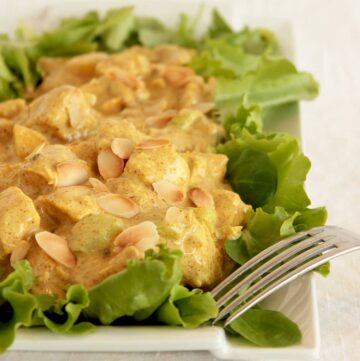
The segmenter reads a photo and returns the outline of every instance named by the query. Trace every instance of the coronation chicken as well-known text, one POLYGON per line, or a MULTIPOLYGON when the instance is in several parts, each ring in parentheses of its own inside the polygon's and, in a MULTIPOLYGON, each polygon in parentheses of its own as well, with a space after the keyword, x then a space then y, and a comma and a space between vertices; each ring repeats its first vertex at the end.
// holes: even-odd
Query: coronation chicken
POLYGON ((117 54, 93 53, 66 59, 41 58, 39 65, 45 75, 42 84, 35 90, 29 103, 19 99, 0 103, 0 265, 7 270, 19 260, 28 259, 37 281, 32 291, 39 294, 54 294, 63 298, 69 285, 79 283, 91 288, 109 276, 126 268, 130 259, 142 259, 147 249, 156 249, 162 244, 182 250, 183 283, 191 287, 211 288, 231 271, 233 265, 224 250, 224 241, 238 238, 246 221, 246 213, 249 208, 231 188, 225 180, 227 157, 214 152, 215 144, 225 135, 222 126, 212 121, 209 115, 214 107, 216 81, 199 77, 189 66, 194 50, 164 45, 149 49, 136 46, 117 54))

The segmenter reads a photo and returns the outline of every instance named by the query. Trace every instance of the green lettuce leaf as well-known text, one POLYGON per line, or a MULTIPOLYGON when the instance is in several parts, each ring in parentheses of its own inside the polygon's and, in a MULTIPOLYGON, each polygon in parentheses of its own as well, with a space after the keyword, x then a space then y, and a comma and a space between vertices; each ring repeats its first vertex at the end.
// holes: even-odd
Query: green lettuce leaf
POLYGON ((36 298, 28 292, 32 286, 34 281, 30 265, 27 261, 17 262, 15 270, 4 280, 0 284, 0 352, 4 351, 11 345, 14 340, 17 329, 22 326, 31 326, 32 322, 32 316, 37 307, 36 298))
POLYGON ((159 20, 151 18, 145 17, 136 17, 136 26, 138 39, 141 44, 148 47, 154 47, 163 44, 170 43, 172 38, 171 31, 164 26, 159 20))
POLYGON ((204 293, 201 289, 194 289, 190 291, 185 287, 180 285, 176 285, 172 288, 169 299, 156 311, 156 318, 161 322, 169 325, 178 326, 182 326, 186 328, 194 328, 199 326, 205 322, 217 316, 218 312, 218 308, 215 301, 209 292, 204 293))
POLYGON ((102 29, 102 35, 101 33, 102 42, 106 50, 112 52, 121 50, 125 43, 128 38, 135 27, 135 23, 134 8, 131 6, 118 9, 109 10, 106 15, 104 22, 101 27, 102 29))
MULTIPOLYGON (((325 223, 327 215, 326 209, 322 207, 296 212, 290 215, 283 207, 276 207, 274 213, 266 213, 263 209, 259 208, 250 215, 248 223, 246 227, 243 231, 240 238, 226 241, 225 248, 229 256, 237 263, 243 264, 258 253, 282 239, 303 230, 309 229, 316 226, 320 226, 325 223), (311 213, 315 217, 309 217, 311 213)), ((322 271, 325 273, 325 269, 322 271)))
POLYGON ((83 310, 88 307, 90 302, 88 292, 84 286, 78 284, 70 286, 67 292, 66 299, 59 300, 52 305, 45 311, 40 309, 37 317, 43 320, 43 324, 50 330, 56 333, 79 334, 90 332, 95 330, 95 326, 89 322, 77 322, 83 310))
POLYGON ((89 290, 90 304, 84 311, 87 317, 99 319, 102 324, 110 324, 115 320, 123 316, 131 316, 138 320, 143 320, 150 316, 166 299, 170 293, 171 289, 180 282, 182 275, 180 264, 181 251, 175 250, 169 250, 162 247, 159 252, 147 251, 145 260, 130 260, 126 269, 109 277, 100 284, 89 290))
POLYGON ((294 345, 300 343, 302 338, 301 332, 296 324, 283 314, 277 311, 266 310, 258 308, 254 308, 249 310, 235 320, 230 325, 231 329, 255 345, 263 347, 285 347, 294 345))
POLYGON ((244 128, 237 132, 238 138, 229 141, 217 147, 218 152, 225 154, 229 157, 227 176, 234 189, 246 201, 256 207, 262 206, 264 210, 272 212, 278 206, 282 207, 291 212, 305 209, 311 204, 304 187, 306 176, 310 168, 310 161, 301 151, 298 140, 285 133, 266 133, 252 134, 244 128), (259 162, 259 168, 254 165, 254 161, 259 162))
POLYGON ((233 34, 233 30, 230 26, 222 16, 216 8, 212 12, 212 18, 207 32, 207 36, 211 38, 215 38, 221 36, 231 34, 233 34))
POLYGON ((295 101, 304 100, 310 100, 318 96, 319 88, 318 84, 309 73, 302 72, 298 72, 293 64, 289 61, 285 59, 275 59, 264 56, 258 64, 256 70, 248 72, 244 76, 235 79, 223 78, 218 79, 216 99, 217 103, 220 108, 226 108, 235 109, 240 105, 242 97, 246 95, 249 102, 258 104, 263 107, 275 106, 295 101))
POLYGON ((243 99, 241 104, 236 113, 224 114, 220 115, 224 118, 222 122, 226 132, 227 139, 235 139, 241 137, 243 128, 247 129, 251 134, 261 133, 263 130, 262 109, 258 105, 252 104, 250 105, 246 103, 245 99, 243 99))
POLYGON ((16 330, 20 327, 44 326, 53 332, 62 333, 75 334, 89 332, 94 330, 95 326, 88 322, 79 322, 79 317, 83 309, 88 306, 89 300, 87 291, 83 286, 75 285, 70 287, 64 300, 58 300, 54 297, 46 295, 35 295, 29 292, 34 283, 34 280, 30 264, 26 261, 18 261, 15 266, 15 270, 0 283, 0 352, 4 352, 14 341, 16 330))

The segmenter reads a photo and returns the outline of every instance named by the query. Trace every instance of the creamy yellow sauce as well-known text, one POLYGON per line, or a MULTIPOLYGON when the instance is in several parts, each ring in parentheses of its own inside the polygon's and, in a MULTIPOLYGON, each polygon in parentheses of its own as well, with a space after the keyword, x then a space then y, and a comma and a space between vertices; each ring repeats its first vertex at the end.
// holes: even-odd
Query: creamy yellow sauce
POLYGON ((30 263, 37 281, 32 291, 36 293, 54 293, 62 298, 69 284, 81 283, 90 288, 112 274, 124 269, 129 259, 142 258, 147 247, 156 248, 158 244, 164 243, 183 252, 182 264, 184 284, 194 287, 209 288, 226 275, 232 266, 223 249, 224 241, 239 237, 248 207, 224 180, 227 161, 226 156, 214 153, 214 146, 223 135, 223 128, 208 118, 213 106, 216 83, 213 79, 206 80, 195 74, 188 66, 194 51, 173 46, 161 46, 154 49, 134 47, 115 55, 96 53, 79 56, 69 59, 40 59, 40 66, 44 74, 44 81, 32 95, 29 104, 19 98, 0 103, 0 262, 8 272, 16 260, 26 258, 30 263), (129 209, 129 213, 119 214, 109 207, 109 199, 117 199, 117 194, 129 209), (140 224, 152 236, 147 238, 129 229, 140 224))

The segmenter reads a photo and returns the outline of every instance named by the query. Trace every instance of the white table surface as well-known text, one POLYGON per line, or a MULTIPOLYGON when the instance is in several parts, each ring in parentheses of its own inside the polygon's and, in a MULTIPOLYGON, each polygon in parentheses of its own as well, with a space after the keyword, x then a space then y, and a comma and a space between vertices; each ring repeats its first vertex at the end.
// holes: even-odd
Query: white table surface
MULTIPOLYGON (((360 0, 302 0, 297 1, 275 0, 239 0, 241 12, 239 16, 250 17, 287 19, 293 23, 296 42, 297 62, 299 68, 313 72, 321 84, 321 95, 316 101, 303 104, 302 109, 303 146, 313 165, 308 180, 308 189, 314 206, 326 205, 329 212, 329 224, 339 225, 360 233, 360 61, 360 0)), ((325 361, 358 361, 360 357, 360 253, 355 254, 333 261, 331 276, 325 280, 317 276, 318 299, 320 312, 322 347, 320 360, 325 361)), ((1 356, 0 361, 99 361, 128 361, 134 360, 191 361, 216 360, 208 352, 188 353, 110 354, 40 353, 10 352, 1 356)), ((13 9, 20 9, 29 0, 0 0, 2 4, 6 2, 11 3, 13 9)))

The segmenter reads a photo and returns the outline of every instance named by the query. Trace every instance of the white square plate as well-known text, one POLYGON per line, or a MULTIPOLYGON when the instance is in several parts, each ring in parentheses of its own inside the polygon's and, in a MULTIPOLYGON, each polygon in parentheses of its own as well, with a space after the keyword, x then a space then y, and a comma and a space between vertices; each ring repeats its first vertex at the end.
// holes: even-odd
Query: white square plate
MULTIPOLYGON (((302 344, 287 348, 261 348, 250 346, 237 338, 226 335, 223 329, 218 327, 204 327, 192 330, 163 326, 149 326, 99 327, 98 331, 90 335, 72 336, 53 334, 44 329, 20 329, 11 350, 36 351, 70 351, 89 352, 93 351, 112 352, 182 351, 191 351, 208 350, 221 359, 246 360, 313 360, 317 358, 319 349, 319 336, 318 319, 314 283, 311 276, 306 276, 279 290, 264 302, 264 307, 281 311, 298 324, 303 334, 302 344)), ((95 9, 102 12, 111 7, 119 7, 128 3, 136 5, 137 13, 157 17, 170 25, 175 23, 180 11, 192 15, 197 11, 200 0, 167 1, 139 0, 135 1, 105 0, 100 1, 92 0, 52 0, 51 3, 45 0, 21 1, 21 6, 17 6, 17 14, 12 10, 20 0, 0 2, 0 32, 11 32, 21 20, 38 29, 46 28, 54 24, 60 17, 81 14, 90 9, 95 9)), ((294 60, 291 28, 289 24, 267 19, 260 21, 245 21, 237 10, 237 1, 206 1, 200 29, 204 27, 209 20, 211 7, 217 6, 236 29, 246 24, 267 27, 274 31, 279 39, 283 54, 294 60)), ((273 125, 273 129, 285 131, 300 137, 300 123, 297 111, 296 116, 280 121, 273 125)))

